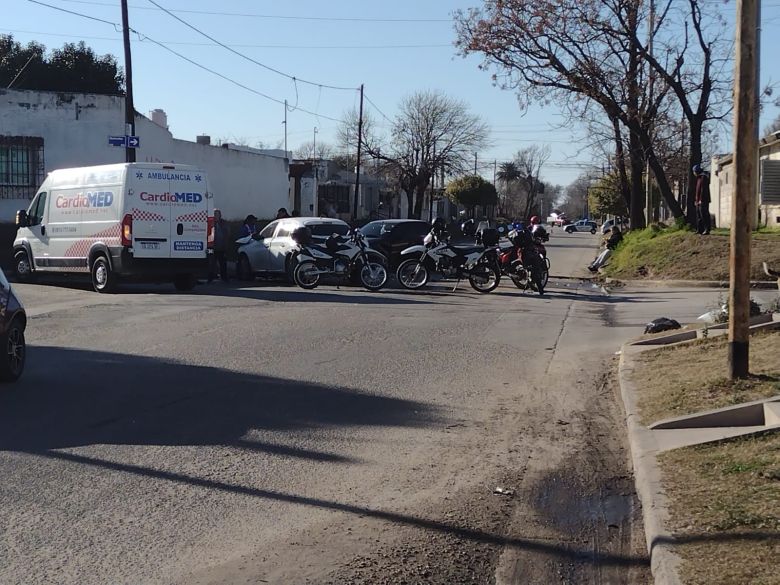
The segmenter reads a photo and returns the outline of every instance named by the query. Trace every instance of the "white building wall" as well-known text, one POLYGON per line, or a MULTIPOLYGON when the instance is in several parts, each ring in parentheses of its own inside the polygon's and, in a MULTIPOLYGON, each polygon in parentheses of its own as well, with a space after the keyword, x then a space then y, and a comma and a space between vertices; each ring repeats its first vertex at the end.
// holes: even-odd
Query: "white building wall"
MULTIPOLYGON (((125 148, 109 146, 108 135, 124 135, 124 99, 112 96, 0 89, 0 134, 8 136, 36 136, 44 139, 45 174, 54 169, 124 162, 125 148)), ((198 144, 173 138, 170 132, 139 114, 136 118, 136 133, 140 138, 140 148, 135 152, 138 162, 167 162, 200 166, 208 173, 215 202, 228 220, 240 220, 250 213, 260 218, 274 218, 279 207, 290 207, 288 161, 282 156, 198 144)), ((13 221, 17 210, 28 206, 28 200, 0 199, 0 222, 13 221)))

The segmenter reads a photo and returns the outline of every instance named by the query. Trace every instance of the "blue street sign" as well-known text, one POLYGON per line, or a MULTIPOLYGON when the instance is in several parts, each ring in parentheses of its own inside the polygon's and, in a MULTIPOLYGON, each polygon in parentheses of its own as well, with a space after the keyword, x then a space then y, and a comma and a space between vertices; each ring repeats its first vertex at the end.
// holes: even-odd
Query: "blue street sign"
POLYGON ((130 148, 139 148, 140 146, 140 140, 138 136, 127 136, 127 146, 130 148))
POLYGON ((126 136, 109 136, 108 141, 109 145, 122 147, 126 146, 126 136))

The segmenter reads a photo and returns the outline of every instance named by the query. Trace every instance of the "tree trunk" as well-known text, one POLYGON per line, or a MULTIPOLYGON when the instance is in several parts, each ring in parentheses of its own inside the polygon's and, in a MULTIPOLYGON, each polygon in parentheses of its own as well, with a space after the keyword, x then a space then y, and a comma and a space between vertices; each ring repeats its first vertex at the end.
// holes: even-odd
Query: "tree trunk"
POLYGON ((629 205, 631 229, 641 229, 646 227, 646 223, 644 213, 644 195, 643 188, 644 154, 640 140, 636 132, 631 131, 629 138, 629 159, 631 170, 629 178, 630 182, 630 200, 629 205))
POLYGON ((415 196, 414 215, 414 219, 420 219, 422 216, 422 209, 424 201, 424 198, 426 187, 425 185, 422 186, 418 185, 415 190, 415 196))
POLYGON ((414 191, 410 188, 405 190, 408 205, 407 206, 407 219, 415 219, 414 214, 414 191))
POLYGON ((702 142, 701 138, 702 130, 702 123, 695 119, 690 122, 690 145, 688 167, 687 171, 688 175, 688 186, 686 200, 686 208, 685 213, 687 221, 691 226, 695 226, 697 222, 697 216, 695 202, 696 179, 692 173, 692 167, 696 164, 702 164, 702 142))
POLYGON ((648 133, 643 133, 641 136, 642 145, 647 156, 647 160, 652 170, 660 191, 661 195, 675 218, 683 217, 683 211, 675 197, 671 186, 666 175, 665 170, 655 154, 650 137, 648 133))
POLYGON ((626 204, 626 208, 630 213, 631 207, 631 193, 625 160, 625 153, 621 131, 619 119, 615 117, 610 117, 612 123, 615 136, 615 147, 616 163, 619 180, 620 190, 623 198, 626 204))

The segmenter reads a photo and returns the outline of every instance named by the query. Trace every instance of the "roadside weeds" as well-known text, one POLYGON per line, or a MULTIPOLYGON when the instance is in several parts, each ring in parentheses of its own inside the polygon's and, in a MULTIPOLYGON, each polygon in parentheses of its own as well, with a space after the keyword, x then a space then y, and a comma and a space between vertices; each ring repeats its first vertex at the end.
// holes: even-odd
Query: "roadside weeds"
POLYGON ((658 453, 653 432, 644 427, 663 418, 722 407, 780 394, 780 332, 768 332, 751 336, 751 379, 734 383, 726 379, 726 338, 705 339, 659 349, 651 349, 624 359, 621 363, 621 389, 626 407, 638 489, 646 512, 645 522, 656 582, 698 585, 747 583, 765 585, 778 583, 777 560, 780 555, 780 433, 777 428, 751 435, 658 453))

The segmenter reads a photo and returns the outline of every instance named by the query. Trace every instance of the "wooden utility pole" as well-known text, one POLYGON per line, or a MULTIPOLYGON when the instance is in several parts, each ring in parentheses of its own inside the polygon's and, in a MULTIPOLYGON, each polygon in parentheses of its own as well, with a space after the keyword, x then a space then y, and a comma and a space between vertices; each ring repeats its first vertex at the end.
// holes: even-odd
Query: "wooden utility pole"
POLYGON ((754 210, 752 205, 757 186, 758 118, 757 105, 759 76, 758 31, 760 8, 760 0, 737 0, 736 21, 734 94, 735 110, 733 131, 734 140, 735 191, 732 200, 732 222, 730 236, 729 336, 728 341, 729 374, 731 379, 748 377, 749 371, 750 264, 752 218, 754 210))
POLYGON ((358 133, 357 156, 356 169, 355 190, 353 212, 353 221, 357 221, 358 217, 358 201, 360 186, 360 174, 361 160, 362 140, 363 118, 364 96, 364 85, 361 83, 360 90, 360 101, 359 110, 358 133))
MULTIPOLYGON (((127 0, 121 0, 121 5, 124 47, 125 71, 126 90, 125 103, 125 136, 135 136, 135 129, 132 76, 131 49, 130 43, 128 11, 127 0)), ((135 148, 130 148, 126 137, 126 162, 136 162, 136 153, 135 148)))

